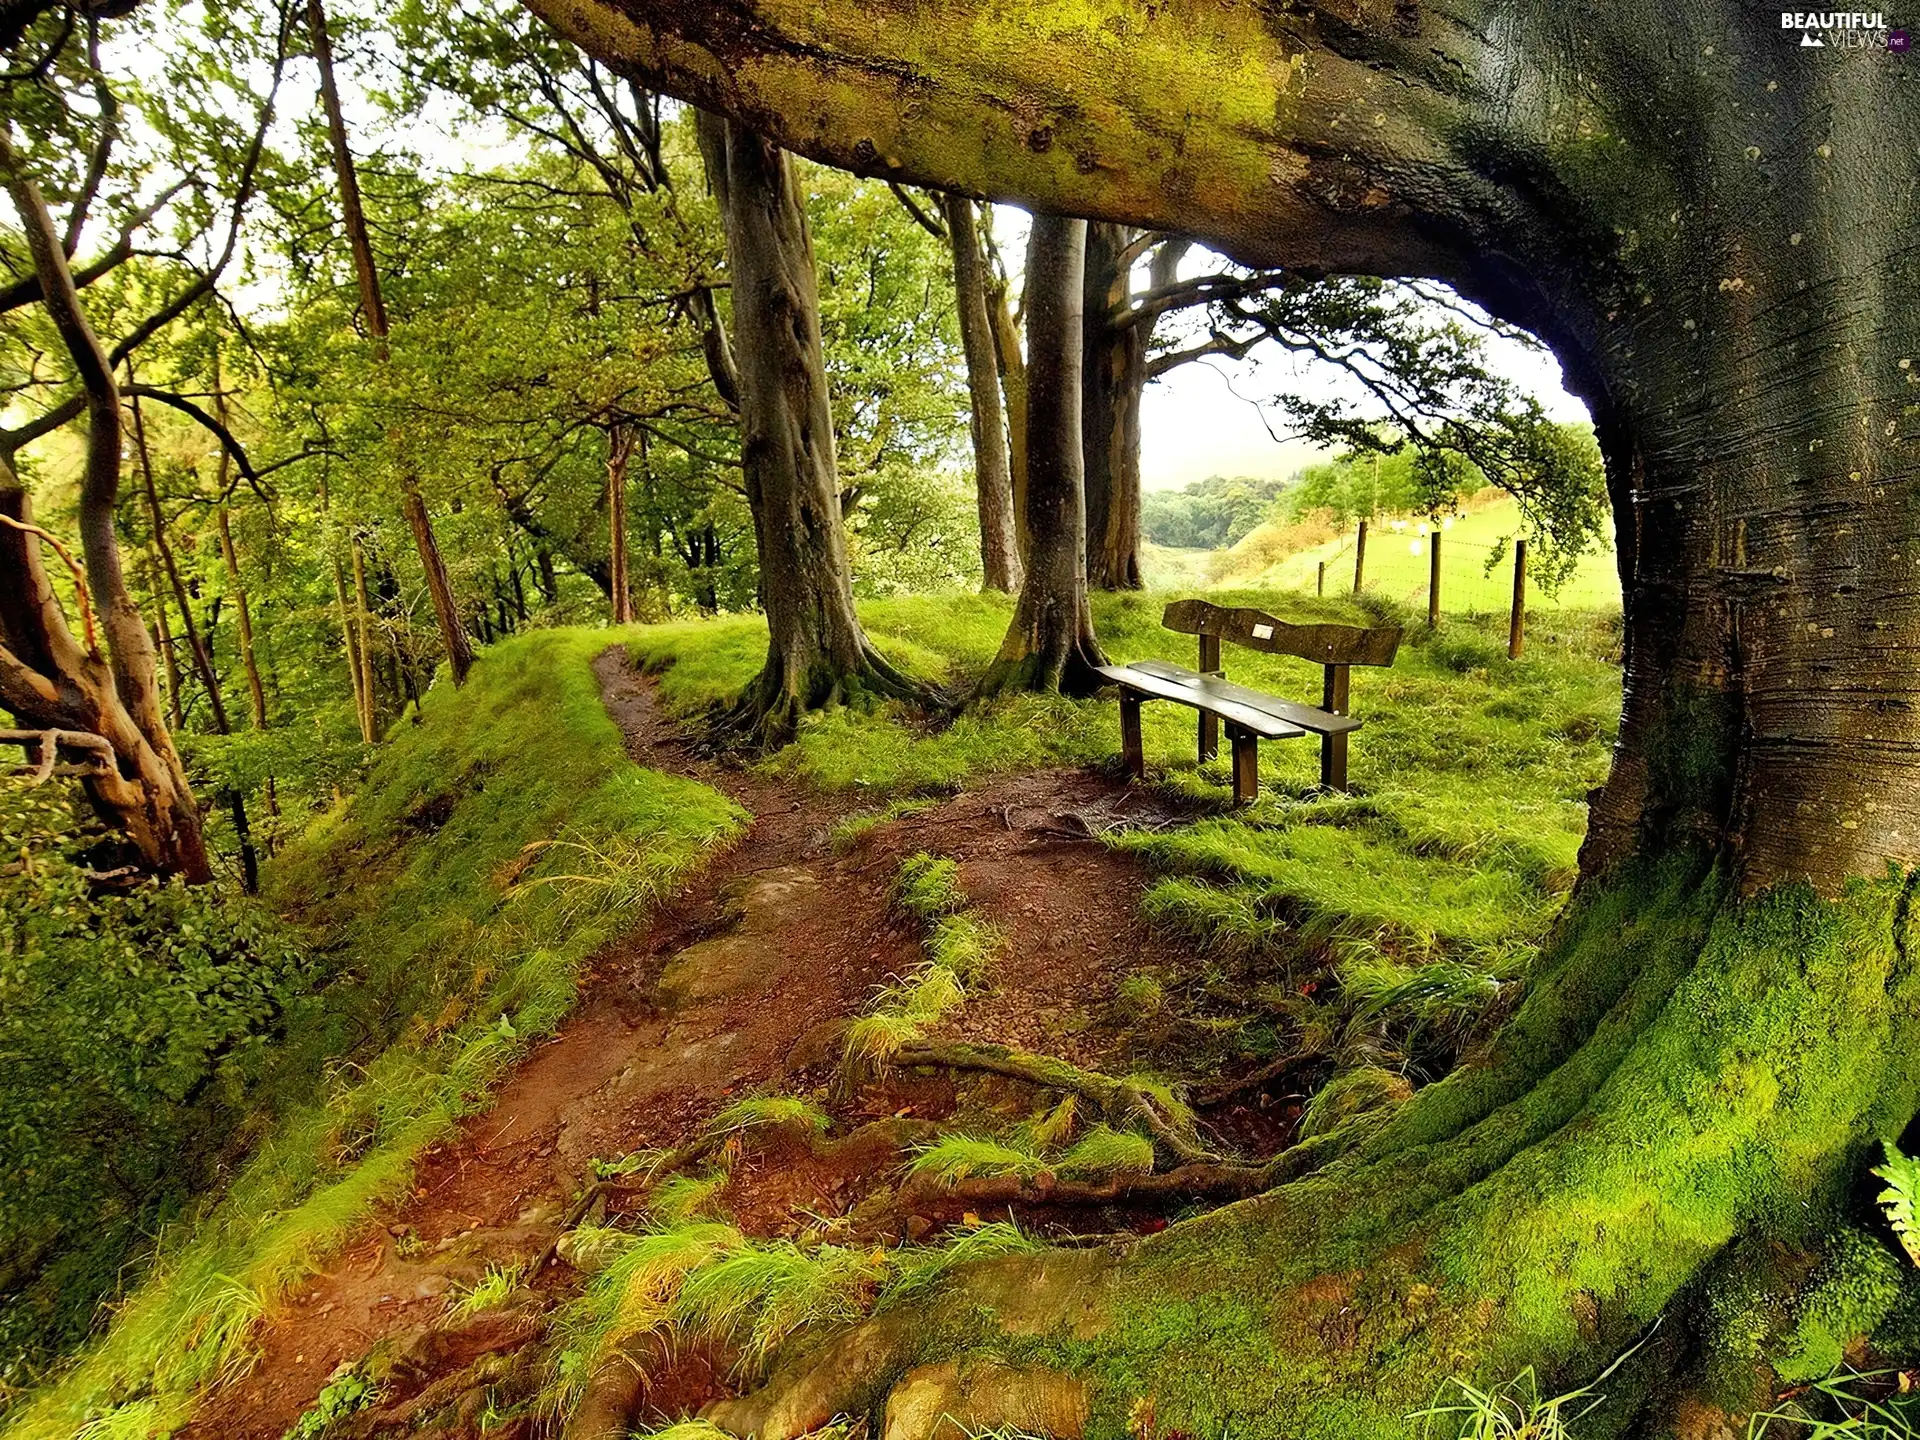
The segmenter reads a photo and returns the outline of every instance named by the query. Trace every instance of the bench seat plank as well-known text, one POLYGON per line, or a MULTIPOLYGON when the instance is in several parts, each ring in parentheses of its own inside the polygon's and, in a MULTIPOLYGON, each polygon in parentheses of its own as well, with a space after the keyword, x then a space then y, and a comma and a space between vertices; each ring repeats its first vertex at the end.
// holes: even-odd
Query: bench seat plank
POLYGON ((1230 697, 1210 693, 1191 683, 1169 678, 1136 666, 1110 666, 1097 667, 1097 673, 1111 682, 1150 698, 1170 700, 1215 713, 1228 722, 1269 740, 1297 738, 1307 733, 1304 728, 1266 710, 1253 707, 1230 697))
POLYGON ((1363 721, 1350 715, 1339 715, 1318 707, 1284 700, 1167 662, 1149 661, 1132 662, 1127 668, 1199 690, 1210 701, 1225 701, 1253 708, 1314 733, 1324 735, 1344 734, 1359 728, 1363 721))

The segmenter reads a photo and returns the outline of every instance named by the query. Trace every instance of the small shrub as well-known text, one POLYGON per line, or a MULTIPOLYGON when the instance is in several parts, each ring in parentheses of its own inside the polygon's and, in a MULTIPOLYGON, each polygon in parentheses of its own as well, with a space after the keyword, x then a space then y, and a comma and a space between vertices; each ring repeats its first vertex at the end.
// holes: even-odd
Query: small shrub
POLYGON ((1920 1263, 1920 1216, 1916 1216, 1916 1207, 1920 1205, 1920 1159, 1905 1156, 1892 1140, 1885 1141, 1886 1163, 1871 1172, 1887 1182, 1887 1187, 1877 1197, 1897 1237, 1911 1260, 1920 1263))

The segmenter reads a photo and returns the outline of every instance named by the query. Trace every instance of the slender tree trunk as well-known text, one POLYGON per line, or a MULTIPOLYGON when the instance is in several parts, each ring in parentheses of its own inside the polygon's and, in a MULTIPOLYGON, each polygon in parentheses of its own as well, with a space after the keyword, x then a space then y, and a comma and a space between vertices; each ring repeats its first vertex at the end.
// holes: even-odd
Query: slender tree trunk
POLYGON ((364 742, 371 745, 378 737, 378 698, 372 645, 370 609, 363 540, 356 532, 351 541, 351 558, 355 603, 355 624, 361 676, 359 691, 362 704, 360 726, 364 742))
POLYGON ((1026 575, 1016 612, 1002 647, 979 686, 982 695, 1011 690, 1058 690, 1087 695, 1102 683, 1093 668, 1106 663, 1093 630, 1086 575, 1086 531, 1081 450, 1081 314, 1086 222, 1037 213, 1029 253, 1027 283, 1029 412, 1026 575))
POLYGON ((866 696, 925 701, 930 692, 896 671, 869 643, 855 613, 840 507, 833 429, 824 369, 812 245, 791 162, 781 150, 736 124, 703 115, 699 140, 726 229, 740 393, 742 463, 759 552, 762 599, 771 633, 767 663, 729 717, 728 728, 759 744, 789 738, 801 712, 866 696))
POLYGON ((249 689, 252 725, 256 729, 267 729, 267 713, 265 691, 256 658, 249 596, 240 571, 237 551, 232 537, 228 509, 223 503, 217 510, 217 524, 225 565, 235 599, 240 654, 249 689))
POLYGON ((1017 554, 1023 560, 1027 553, 1026 508, 1028 465, 1028 399, 1027 366, 1021 343, 1021 327, 1011 304, 1008 281, 996 272, 988 285, 988 308, 994 344, 995 360, 1004 399, 1009 443, 1009 475, 1017 554))
POLYGON ((1146 338, 1143 327, 1118 321, 1129 290, 1131 264, 1126 254, 1135 234, 1130 227, 1104 222, 1090 223, 1084 288, 1083 405, 1083 449, 1085 457, 1089 583, 1100 589, 1138 589, 1142 584, 1139 560, 1141 512, 1140 408, 1147 377, 1146 338))
MULTIPOLYGON (((357 723, 361 731, 363 743, 371 745, 375 739, 369 723, 371 708, 366 690, 367 675, 355 626, 353 605, 349 598, 345 567, 338 550, 336 537, 329 541, 328 547, 338 623, 340 628, 343 650, 348 666, 357 723)), ((319 500, 323 517, 328 513, 330 501, 327 481, 324 472, 319 482, 319 500)))
POLYGON ((618 625, 630 623, 635 617, 627 548, 627 474, 634 443, 633 431, 628 427, 616 425, 609 432, 608 486, 609 560, 612 623, 618 625))
POLYGON ((39 537, 16 527, 32 525, 28 499, 7 455, 0 464, 0 512, 15 524, 0 527, 0 702, 27 725, 87 732, 105 739, 113 759, 87 776, 86 787, 97 810, 125 835, 147 867, 198 882, 211 878, 196 805, 162 713, 152 639, 126 585, 114 524, 122 461, 120 397, 110 365, 82 310, 62 246, 44 200, 1 135, 0 165, 34 263, 45 307, 85 389, 89 433, 79 501, 79 526, 89 600, 82 600, 85 646, 76 645, 42 566, 39 537))
POLYGON ((1022 578, 1008 447, 992 319, 988 302, 986 272, 980 248, 974 204, 963 196, 945 195, 942 200, 952 254, 956 307, 968 375, 971 434, 975 464, 984 587, 1016 594, 1022 578))
POLYGON ((162 568, 157 545, 148 554, 149 594, 155 610, 155 628, 157 648, 163 664, 170 729, 177 732, 183 724, 181 678, 173 647, 173 642, 162 585, 162 568))
MULTIPOLYGON (((194 619, 190 597, 179 570, 165 526, 139 401, 135 399, 131 405, 138 459, 155 544, 179 610, 192 664, 208 697, 215 733, 227 737, 232 731, 208 640, 194 619)), ((237 787, 225 786, 217 796, 229 809, 241 858, 243 886, 248 894, 258 893, 258 858, 243 794, 237 787)), ((221 522, 223 547, 231 544, 224 527, 224 505, 217 510, 221 522)), ((163 624, 166 604, 161 601, 163 624)))
MULTIPOLYGON (((387 356, 389 323, 335 76, 332 47, 323 0, 307 0, 307 20, 314 56, 319 70, 323 102, 346 230, 361 298, 363 321, 381 359, 387 356)), ((402 505, 425 575, 455 687, 462 686, 474 660, 471 645, 463 627, 433 525, 415 474, 407 470, 402 477, 402 505)))
POLYGON ((409 474, 403 478, 403 507, 425 575, 455 687, 463 685, 474 659, 470 640, 461 622, 458 607, 426 505, 415 477, 409 474))

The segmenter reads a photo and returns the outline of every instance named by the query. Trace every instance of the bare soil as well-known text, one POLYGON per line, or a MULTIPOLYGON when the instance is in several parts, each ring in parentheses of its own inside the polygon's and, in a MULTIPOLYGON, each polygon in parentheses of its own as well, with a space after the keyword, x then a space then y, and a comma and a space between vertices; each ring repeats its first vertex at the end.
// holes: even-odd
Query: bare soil
MULTIPOLYGON (((1111 1003, 1119 980, 1165 948, 1139 921, 1140 866, 1090 837, 1107 823, 1139 817, 1153 799, 1094 772, 1048 771, 1005 779, 869 831, 844 854, 830 846, 829 829, 861 802, 700 757, 644 679, 611 650, 596 663, 604 697, 636 763, 712 783, 752 812, 751 829, 692 883, 593 959, 578 1008, 557 1035, 528 1054, 491 1105, 424 1158, 412 1192, 270 1318, 251 1374, 211 1397, 183 1436, 196 1440, 280 1440, 339 1366, 383 1348, 393 1377, 370 1433, 400 1433, 434 1412, 433 1434, 478 1434, 478 1379, 541 1335, 540 1309, 578 1279, 560 1259, 543 1266, 532 1300, 457 1326, 446 1320, 450 1297, 494 1265, 525 1264, 548 1252, 592 1178, 593 1161, 684 1142, 729 1101, 762 1088, 804 1093, 838 1077, 840 1026, 868 1005, 877 986, 920 962, 920 932, 888 903, 900 860, 922 849, 956 857, 971 901, 1008 934, 991 990, 966 1005, 950 1035, 1035 1049, 1098 1068, 1125 1043, 1111 1003)), ((811 1217, 848 1214, 898 1165, 898 1142, 874 1126, 875 1143, 807 1144, 777 1137, 739 1157, 723 1199, 738 1224, 756 1234, 794 1233, 811 1217)), ((939 1121, 956 1110, 956 1080, 926 1073, 894 1076, 837 1099, 836 1133, 885 1117, 939 1121)), ((682 1356, 647 1397, 650 1410, 686 1407, 709 1397, 722 1382, 704 1356, 682 1356)), ((1034 1101, 1008 1082, 970 1087, 968 1104, 1027 1114, 1034 1101)), ((1161 1222, 1116 1210, 1112 1215, 1023 1216, 1048 1230, 1161 1222)), ((918 1238, 943 1217, 883 1215, 880 1227, 918 1238)), ((614 1214, 631 1205, 617 1190, 607 1199, 614 1214)), ((525 1425, 487 1431, 511 1437, 525 1425)))

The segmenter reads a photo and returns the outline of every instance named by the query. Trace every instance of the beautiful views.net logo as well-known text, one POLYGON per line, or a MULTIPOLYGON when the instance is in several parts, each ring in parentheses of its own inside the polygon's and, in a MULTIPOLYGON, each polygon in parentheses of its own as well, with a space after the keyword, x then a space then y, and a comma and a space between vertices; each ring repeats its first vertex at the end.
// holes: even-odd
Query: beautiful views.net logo
POLYGON ((1896 53, 1906 53, 1911 47, 1911 37, 1907 31, 1890 27, 1883 12, 1789 12, 1781 12, 1781 29, 1800 32, 1799 44, 1805 48, 1825 48, 1830 44, 1840 49, 1885 48, 1896 53))

